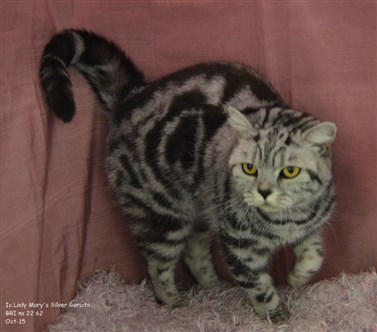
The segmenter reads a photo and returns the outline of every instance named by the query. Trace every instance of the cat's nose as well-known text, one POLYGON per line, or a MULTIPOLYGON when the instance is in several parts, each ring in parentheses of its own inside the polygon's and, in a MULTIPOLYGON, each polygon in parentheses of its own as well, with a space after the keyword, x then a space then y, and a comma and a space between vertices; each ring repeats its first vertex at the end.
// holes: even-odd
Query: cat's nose
POLYGON ((258 191, 261 196, 266 200, 269 195, 271 194, 271 190, 269 189, 259 189, 258 191))

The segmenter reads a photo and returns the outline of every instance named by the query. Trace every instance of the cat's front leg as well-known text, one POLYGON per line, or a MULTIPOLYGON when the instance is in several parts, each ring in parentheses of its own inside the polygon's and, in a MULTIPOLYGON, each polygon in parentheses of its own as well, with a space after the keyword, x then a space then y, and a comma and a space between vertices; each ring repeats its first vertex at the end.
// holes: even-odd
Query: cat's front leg
POLYGON ((294 247, 294 252, 296 256, 296 261, 294 266, 292 270, 288 276, 288 283, 292 286, 296 288, 300 287, 304 285, 313 277, 315 273, 319 271, 322 265, 323 259, 323 243, 321 238, 319 234, 314 234, 299 244, 294 247))
POLYGON ((289 314, 283 303, 282 303, 272 282, 272 279, 268 273, 264 272, 260 272, 248 276, 249 281, 239 281, 240 286, 245 290, 253 305, 253 307, 257 315, 274 323, 278 323, 286 321, 289 317, 289 314))
POLYGON ((202 288, 209 288, 220 287, 229 288, 231 284, 220 279, 217 275, 215 271, 211 255, 212 234, 211 234, 209 227, 195 228, 192 234, 187 241, 184 256, 184 261, 197 282, 202 288))
POLYGON ((268 319, 275 323, 284 321, 288 318, 288 314, 281 302, 270 276, 267 272, 269 257, 269 251, 260 249, 253 251, 253 246, 248 246, 247 241, 238 241, 226 236, 222 236, 222 242, 225 255, 232 273, 239 286, 247 293, 251 301, 256 314, 264 319, 268 319))

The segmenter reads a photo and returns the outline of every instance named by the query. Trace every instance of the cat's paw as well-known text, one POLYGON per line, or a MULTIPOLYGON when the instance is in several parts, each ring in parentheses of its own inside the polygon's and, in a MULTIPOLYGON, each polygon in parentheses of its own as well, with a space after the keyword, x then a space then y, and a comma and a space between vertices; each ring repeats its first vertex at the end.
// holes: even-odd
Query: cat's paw
POLYGON ((303 276, 299 276, 295 275, 293 271, 289 273, 287 280, 288 284, 294 288, 299 288, 305 285, 309 280, 309 278, 303 276))
POLYGON ((269 311, 267 315, 267 320, 274 324, 281 324, 289 320, 290 316, 290 314, 286 306, 282 304, 278 307, 278 308, 272 311, 269 311))
POLYGON ((290 316, 282 312, 272 317, 269 317, 270 322, 277 325, 279 324, 282 324, 288 321, 290 316))
POLYGON ((173 304, 172 304, 168 306, 174 309, 177 308, 185 307, 189 306, 190 302, 190 299, 186 296, 180 294, 176 299, 173 304))
POLYGON ((189 298, 183 294, 179 293, 171 293, 163 292, 165 293, 159 292, 161 293, 157 295, 155 291, 154 293, 155 297, 157 303, 161 305, 165 305, 171 308, 177 308, 181 307, 188 306, 190 302, 189 298))

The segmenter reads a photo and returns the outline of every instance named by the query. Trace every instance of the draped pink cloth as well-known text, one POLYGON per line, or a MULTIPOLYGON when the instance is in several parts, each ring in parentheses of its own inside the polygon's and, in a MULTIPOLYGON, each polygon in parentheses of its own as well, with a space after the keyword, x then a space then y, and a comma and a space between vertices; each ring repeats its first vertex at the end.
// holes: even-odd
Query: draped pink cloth
MULTIPOLYGON (((97 269, 121 271, 129 282, 138 282, 147 276, 145 267, 104 175, 104 156, 107 125, 106 116, 84 79, 75 71, 71 71, 78 113, 69 126, 52 117, 45 107, 38 82, 38 66, 43 47, 53 34, 65 28, 83 28, 100 33, 116 41, 144 71, 148 80, 156 79, 177 69, 199 62, 218 60, 240 61, 253 66, 267 77, 294 108, 312 113, 324 120, 334 121, 338 127, 338 136, 334 146, 334 169, 338 190, 338 204, 331 225, 325 227, 326 260, 319 278, 335 276, 342 272, 355 273, 377 265, 376 168, 376 2, 370 1, 107 1, 1 1, 1 281, 2 331, 39 331, 55 320, 60 311, 55 308, 44 308, 42 316, 24 317, 25 323, 10 324, 6 303, 66 303, 75 295, 77 282, 88 277, 97 269)), ((283 283, 291 262, 289 251, 279 255, 272 271, 278 283, 283 283)), ((180 269, 178 280, 189 280, 184 269, 180 269)), ((225 274, 221 258, 217 255, 219 273, 225 274)))

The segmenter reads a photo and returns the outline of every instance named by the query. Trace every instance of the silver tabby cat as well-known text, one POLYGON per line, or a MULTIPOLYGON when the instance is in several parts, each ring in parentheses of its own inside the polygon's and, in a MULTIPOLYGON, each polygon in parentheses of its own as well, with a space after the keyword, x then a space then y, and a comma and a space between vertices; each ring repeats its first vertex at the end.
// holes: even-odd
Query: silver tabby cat
POLYGON ((323 246, 319 232, 322 225, 328 221, 334 205, 335 189, 331 171, 330 146, 336 136, 336 126, 330 122, 321 122, 312 116, 290 109, 271 85, 253 70, 243 65, 223 62, 196 65, 182 70, 155 82, 145 83, 142 73, 117 45, 99 35, 81 30, 67 30, 54 36, 44 50, 40 70, 41 82, 49 108, 63 121, 70 122, 76 112, 68 69, 71 64, 83 74, 108 112, 110 124, 107 145, 107 172, 109 181, 117 196, 126 219, 137 238, 140 249, 146 260, 156 299, 170 306, 178 306, 186 302, 174 283, 174 272, 177 262, 182 258, 201 287, 207 288, 225 285, 215 273, 211 258, 210 249, 214 235, 218 236, 230 269, 236 282, 248 295, 257 314, 276 322, 285 319, 285 311, 268 272, 270 256, 279 246, 292 244, 297 260, 287 279, 290 285, 297 287, 306 284, 320 268, 323 260, 323 246))

